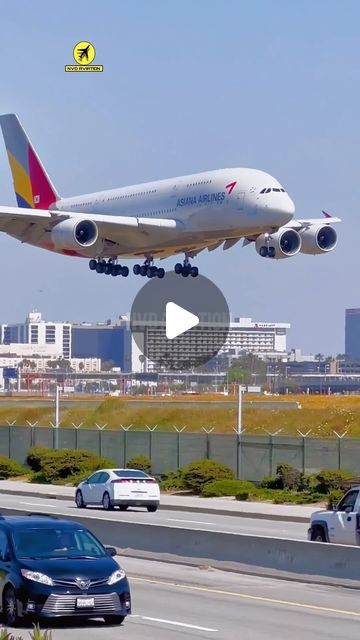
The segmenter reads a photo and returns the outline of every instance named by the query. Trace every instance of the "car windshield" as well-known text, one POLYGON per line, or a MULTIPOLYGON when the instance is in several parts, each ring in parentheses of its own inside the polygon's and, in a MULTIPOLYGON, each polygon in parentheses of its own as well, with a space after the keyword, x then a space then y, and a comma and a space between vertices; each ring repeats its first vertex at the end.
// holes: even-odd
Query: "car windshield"
POLYGON ((114 470, 114 472, 118 477, 123 478, 148 478, 149 476, 145 473, 141 471, 133 470, 114 470))
POLYGON ((97 558, 106 556, 106 552, 104 548, 89 531, 80 529, 63 529, 54 527, 52 528, 25 528, 14 531, 12 535, 14 544, 15 554, 18 558, 74 558, 78 557, 97 558))

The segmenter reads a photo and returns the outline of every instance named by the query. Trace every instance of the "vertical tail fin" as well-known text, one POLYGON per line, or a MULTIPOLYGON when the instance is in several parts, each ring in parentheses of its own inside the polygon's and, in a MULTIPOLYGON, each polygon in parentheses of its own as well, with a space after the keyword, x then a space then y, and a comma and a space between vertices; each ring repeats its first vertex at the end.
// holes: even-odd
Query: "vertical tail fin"
POLYGON ((13 179, 14 188, 17 200, 18 206, 22 208, 36 208, 47 209, 60 198, 55 188, 45 170, 20 122, 15 114, 0 115, 0 123, 3 135, 13 179))

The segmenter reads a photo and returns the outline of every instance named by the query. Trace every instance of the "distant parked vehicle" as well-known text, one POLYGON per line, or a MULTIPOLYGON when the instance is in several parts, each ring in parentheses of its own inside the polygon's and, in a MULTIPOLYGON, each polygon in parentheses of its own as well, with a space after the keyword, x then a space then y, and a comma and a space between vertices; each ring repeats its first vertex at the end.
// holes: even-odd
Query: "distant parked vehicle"
POLYGON ((160 488, 155 478, 140 470, 132 469, 104 469, 96 472, 78 485, 75 495, 75 501, 78 508, 84 508, 88 506, 102 505, 105 510, 112 510, 115 506, 119 506, 120 510, 125 510, 131 506, 137 506, 146 507, 149 512, 155 512, 159 506, 160 500, 160 488))
POLYGON ((310 526, 308 533, 308 539, 313 541, 322 542, 330 542, 348 545, 360 545, 360 486, 355 486, 346 493, 334 509, 318 511, 311 515, 310 526))

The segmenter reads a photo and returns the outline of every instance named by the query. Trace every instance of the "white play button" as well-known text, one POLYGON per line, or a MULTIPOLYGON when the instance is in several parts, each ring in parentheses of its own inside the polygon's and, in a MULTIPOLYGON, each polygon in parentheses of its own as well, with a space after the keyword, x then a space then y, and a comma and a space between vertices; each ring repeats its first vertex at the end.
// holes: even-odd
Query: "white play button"
POLYGON ((198 325, 200 321, 199 317, 180 306, 172 302, 168 302, 166 305, 166 337, 171 340, 177 337, 192 328, 198 325))

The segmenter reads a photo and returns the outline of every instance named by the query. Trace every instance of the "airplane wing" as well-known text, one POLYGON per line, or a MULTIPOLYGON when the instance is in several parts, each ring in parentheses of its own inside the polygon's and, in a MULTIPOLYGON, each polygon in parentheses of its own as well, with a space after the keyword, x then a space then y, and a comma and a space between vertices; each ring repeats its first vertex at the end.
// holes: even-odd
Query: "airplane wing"
POLYGON ((0 231, 4 232, 19 239, 23 242, 35 242, 45 234, 50 232, 57 223, 70 218, 79 220, 83 219, 95 221, 100 235, 103 239, 116 244, 120 242, 123 246, 136 232, 136 236, 142 232, 145 236, 153 230, 157 230, 157 232, 173 230, 184 226, 182 222, 174 219, 103 215, 99 214, 78 213, 55 210, 28 209, 15 207, 1 207, 0 208, 0 231))
POLYGON ((306 229, 314 225, 329 225, 342 222, 340 218, 331 215, 323 211, 323 212, 324 217, 320 218, 300 219, 293 219, 284 226, 288 228, 292 228, 298 230, 306 229))

